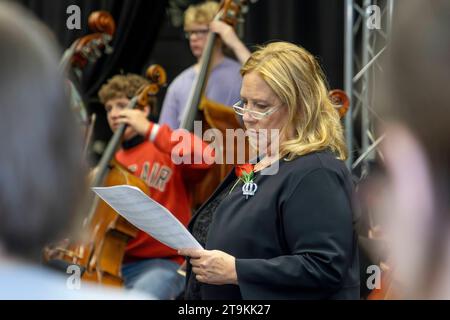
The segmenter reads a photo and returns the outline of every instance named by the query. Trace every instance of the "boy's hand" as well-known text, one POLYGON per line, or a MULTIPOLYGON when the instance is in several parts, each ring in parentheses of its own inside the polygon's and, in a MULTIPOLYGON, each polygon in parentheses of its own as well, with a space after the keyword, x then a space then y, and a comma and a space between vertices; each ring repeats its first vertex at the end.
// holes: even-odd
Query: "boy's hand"
POLYGON ((128 125, 134 129, 139 135, 145 136, 150 126, 150 122, 147 118, 145 113, 143 111, 135 109, 134 110, 130 110, 126 109, 127 110, 123 110, 119 113, 119 117, 118 122, 120 123, 124 123, 128 125))
POLYGON ((228 24, 221 21, 214 21, 210 23, 210 30, 215 33, 219 34, 225 44, 226 45, 232 49, 234 49, 234 48, 239 41, 239 40, 233 28, 229 25, 228 24))

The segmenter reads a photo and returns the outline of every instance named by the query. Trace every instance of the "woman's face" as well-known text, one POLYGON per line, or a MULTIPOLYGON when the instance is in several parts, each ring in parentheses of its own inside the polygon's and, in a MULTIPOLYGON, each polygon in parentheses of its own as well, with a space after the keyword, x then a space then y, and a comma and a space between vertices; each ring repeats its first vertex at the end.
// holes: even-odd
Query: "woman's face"
MULTIPOLYGON (((288 108, 286 104, 285 106, 275 93, 256 71, 244 75, 241 90, 241 99, 244 104, 244 109, 257 111, 262 113, 272 111, 270 114, 260 119, 256 119, 248 112, 244 112, 243 119, 247 132, 252 132, 261 133, 256 136, 260 139, 266 139, 260 136, 264 134, 264 130, 259 129, 268 129, 268 142, 267 147, 272 143, 270 137, 277 129, 280 143, 287 138, 282 136, 281 135, 281 130, 287 125, 288 119, 288 108)), ((256 143, 252 143, 252 136, 249 134, 250 142, 254 147, 256 143)))

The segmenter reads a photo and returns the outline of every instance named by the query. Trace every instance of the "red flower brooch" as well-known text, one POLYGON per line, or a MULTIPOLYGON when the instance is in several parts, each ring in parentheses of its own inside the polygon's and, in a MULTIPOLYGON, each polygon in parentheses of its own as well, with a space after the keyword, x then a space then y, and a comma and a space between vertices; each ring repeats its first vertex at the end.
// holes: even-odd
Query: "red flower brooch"
POLYGON ((249 196, 253 196, 257 190, 258 186, 253 182, 254 178, 254 165, 249 163, 248 163, 240 165, 236 165, 235 169, 235 173, 238 178, 238 179, 232 188, 230 192, 231 193, 235 187, 239 182, 241 180, 244 184, 242 188, 243 195, 248 199, 249 196))

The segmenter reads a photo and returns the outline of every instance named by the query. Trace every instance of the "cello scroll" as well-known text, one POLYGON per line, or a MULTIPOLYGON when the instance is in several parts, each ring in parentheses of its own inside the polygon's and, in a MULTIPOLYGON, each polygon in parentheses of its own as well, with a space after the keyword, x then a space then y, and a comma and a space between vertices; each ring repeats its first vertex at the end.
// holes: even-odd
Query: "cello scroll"
POLYGON ((340 118, 341 118, 345 117, 350 105, 350 100, 344 90, 336 89, 330 91, 329 94, 330 99, 333 104, 339 113, 340 118))

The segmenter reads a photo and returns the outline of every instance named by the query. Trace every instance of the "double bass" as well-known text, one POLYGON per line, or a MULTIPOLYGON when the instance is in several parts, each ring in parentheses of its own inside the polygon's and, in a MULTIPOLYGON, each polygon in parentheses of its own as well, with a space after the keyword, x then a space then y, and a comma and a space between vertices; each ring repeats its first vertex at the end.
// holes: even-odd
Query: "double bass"
MULTIPOLYGON (((59 67, 62 73, 69 75, 73 73, 75 80, 81 81, 83 68, 90 62, 91 64, 100 58, 103 52, 110 54, 113 50, 110 44, 116 29, 115 22, 112 16, 107 11, 94 11, 89 16, 88 21, 88 25, 92 33, 75 40, 69 48, 64 53, 61 59, 59 67)), ((72 80, 67 80, 68 89, 70 97, 72 110, 77 117, 79 123, 87 128, 86 136, 89 136, 89 121, 86 109, 79 93, 72 80)))
MULTIPOLYGON (((102 200, 95 196, 90 207, 88 216, 83 223, 83 236, 80 241, 51 249, 51 256, 52 260, 64 261, 68 265, 78 265, 82 270, 82 280, 91 281, 106 285, 119 286, 123 285, 121 270, 122 263, 128 241, 137 235, 138 229, 121 217, 108 205, 102 200)), ((121 124, 110 140, 98 165, 91 187, 110 186, 127 184, 140 188, 144 193, 149 194, 149 189, 145 182, 135 176, 113 158, 127 125, 121 124)), ((142 108, 148 105, 149 96, 157 94, 161 86, 165 85, 167 77, 163 68, 158 65, 152 65, 147 70, 146 75, 151 83, 140 89, 138 95, 132 98, 127 108, 142 108)))
MULTIPOLYGON (((181 121, 180 127, 189 131, 193 131, 194 127, 194 121, 198 120, 202 121, 202 129, 205 131, 211 128, 218 129, 224 137, 227 129, 237 129, 243 127, 236 117, 235 113, 232 108, 210 100, 204 97, 204 93, 207 83, 211 65, 214 46, 218 40, 217 34, 210 32, 207 39, 200 61, 200 67, 189 96, 181 121)), ((193 192, 193 208, 197 207, 207 200, 208 198, 233 167, 234 163, 226 163, 224 164, 214 164, 202 182, 198 184, 193 192)), ((247 1, 239 0, 223 0, 220 6, 219 13, 216 15, 215 20, 220 20, 234 27, 237 25, 238 19, 242 20, 243 7, 246 5, 247 1)), ((226 146, 222 150, 224 160, 226 157, 226 146)), ((234 141, 234 150, 237 150, 237 141, 234 141)))

